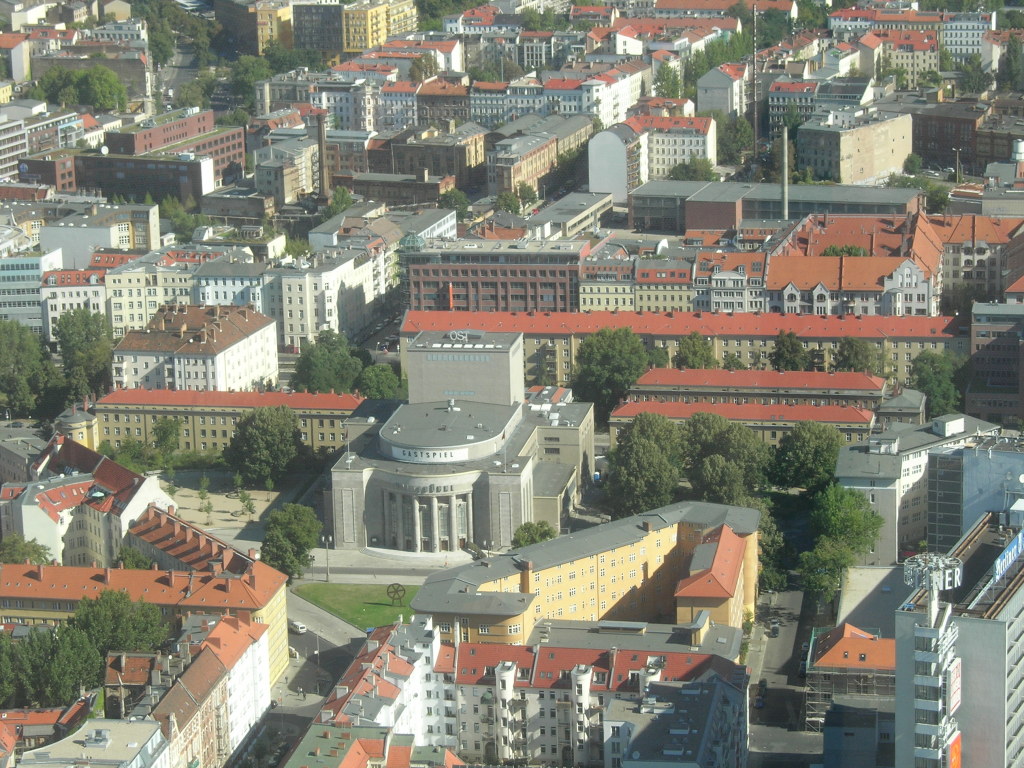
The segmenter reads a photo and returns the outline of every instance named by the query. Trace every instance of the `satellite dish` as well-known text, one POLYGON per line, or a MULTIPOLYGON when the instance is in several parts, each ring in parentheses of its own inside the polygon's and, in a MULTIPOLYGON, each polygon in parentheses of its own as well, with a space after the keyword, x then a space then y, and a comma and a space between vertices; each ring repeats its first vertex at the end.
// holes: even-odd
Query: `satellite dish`
POLYGON ((109 154, 109 149, 106 145, 102 145, 100 149, 101 154, 105 156, 109 154))
POLYGON ((1018 476, 1018 482, 1024 484, 1024 474, 1022 474, 1018 476))

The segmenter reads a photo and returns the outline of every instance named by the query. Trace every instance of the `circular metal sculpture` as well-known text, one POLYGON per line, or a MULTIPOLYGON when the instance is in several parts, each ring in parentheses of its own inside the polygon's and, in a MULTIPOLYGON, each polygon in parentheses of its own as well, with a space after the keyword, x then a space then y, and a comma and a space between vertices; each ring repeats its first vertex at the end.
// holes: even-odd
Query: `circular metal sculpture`
POLYGON ((406 594, 406 588, 401 583, 393 583, 388 585, 386 593, 391 600, 393 605, 402 605, 406 594))

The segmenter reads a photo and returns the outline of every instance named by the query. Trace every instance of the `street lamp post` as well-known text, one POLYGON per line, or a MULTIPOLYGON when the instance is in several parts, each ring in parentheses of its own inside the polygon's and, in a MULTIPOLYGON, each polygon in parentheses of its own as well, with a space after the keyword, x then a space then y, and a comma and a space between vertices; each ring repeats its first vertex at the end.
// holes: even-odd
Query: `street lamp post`
POLYGON ((321 536, 321 541, 325 548, 325 582, 329 582, 329 552, 334 538, 330 535, 321 536))
POLYGON ((956 183, 960 183, 961 179, 961 173, 960 156, 961 148, 952 148, 956 155, 956 162, 954 172, 954 179, 956 183))

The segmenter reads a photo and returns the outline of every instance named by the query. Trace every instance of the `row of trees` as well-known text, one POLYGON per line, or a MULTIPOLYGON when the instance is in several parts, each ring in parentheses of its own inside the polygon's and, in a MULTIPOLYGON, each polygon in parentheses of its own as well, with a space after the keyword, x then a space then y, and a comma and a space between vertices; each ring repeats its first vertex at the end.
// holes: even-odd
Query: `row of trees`
POLYGON ((322 331, 318 336, 316 342, 304 347, 296 363, 291 385, 296 389, 313 393, 332 392, 340 393, 357 391, 366 398, 385 399, 398 397, 401 387, 401 382, 390 364, 374 364, 372 357, 368 351, 350 346, 345 336, 331 331, 322 331))
POLYGON ((113 651, 151 652, 166 640, 168 629, 157 606, 143 601, 132 602, 126 593, 106 590, 95 599, 84 598, 68 623, 49 631, 41 627, 17 643, 12 642, 9 635, 0 633, 0 708, 66 706, 78 697, 80 690, 94 688, 102 683, 106 655, 113 651))

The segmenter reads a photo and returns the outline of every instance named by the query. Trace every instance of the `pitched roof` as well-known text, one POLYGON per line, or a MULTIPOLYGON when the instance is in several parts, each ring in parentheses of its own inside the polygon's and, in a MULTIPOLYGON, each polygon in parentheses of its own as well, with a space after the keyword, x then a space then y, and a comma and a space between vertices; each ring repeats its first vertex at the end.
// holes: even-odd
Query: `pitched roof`
POLYGON ((844 623, 831 630, 816 637, 813 650, 812 666, 817 668, 895 670, 896 655, 895 638, 882 638, 859 629, 851 624, 844 623))
POLYGON ((979 242, 984 242, 990 245, 1007 243, 1020 231, 1024 218, 989 216, 970 214, 961 214, 957 215, 928 215, 928 221, 941 242, 958 244, 969 243, 973 245, 979 242))
POLYGON ((895 316, 858 316, 805 315, 766 313, 740 313, 728 314, 705 312, 603 312, 570 313, 415 311, 406 312, 401 333, 407 338, 421 331, 449 331, 455 321, 460 327, 493 332, 521 332, 528 336, 547 336, 590 335, 604 328, 631 328, 636 334, 680 338, 695 331, 708 337, 774 338, 781 332, 792 332, 804 339, 841 338, 847 336, 874 340, 911 338, 952 339, 960 334, 953 317, 895 316))
POLYGON ((209 649, 201 651, 152 711, 153 718, 160 722, 164 735, 169 741, 172 737, 170 722, 172 715, 177 729, 184 730, 189 722, 202 711, 202 705, 228 671, 214 653, 209 649))
POLYGON ((720 388, 724 392, 733 387, 745 389, 778 389, 851 390, 878 391, 885 387, 886 379, 864 373, 848 372, 820 372, 753 370, 730 371, 722 369, 695 369, 651 368, 636 381, 635 389, 647 386, 704 387, 720 388))
POLYGON ((177 305, 173 306, 162 306, 151 319, 146 330, 130 331, 124 335, 114 350, 119 354, 130 354, 134 352, 156 352, 175 353, 187 350, 190 355, 216 355, 242 341, 249 336, 275 323, 273 319, 255 311, 252 307, 177 305))
POLYGON ((650 115, 639 115, 628 118, 625 122, 638 133, 651 132, 667 132, 675 130, 689 130, 702 134, 707 135, 714 123, 713 118, 701 117, 681 117, 650 115))
POLYGON ((75 269, 65 269, 45 272, 42 277, 42 287, 53 287, 49 285, 51 278, 56 286, 84 286, 91 285, 91 279, 95 276, 100 284, 104 281, 105 270, 75 269))
POLYGON ((104 673, 104 685, 146 686, 149 682, 152 670, 156 669, 158 658, 156 654, 148 653, 112 653, 107 656, 104 673))
POLYGON ((705 536, 701 544, 696 547, 692 556, 688 576, 678 582, 675 593, 675 597, 683 597, 691 599, 724 599, 735 595, 746 546, 746 541, 734 533, 728 526, 722 525, 705 536))
POLYGON ((823 423, 844 424, 848 423, 869 425, 873 422, 874 416, 871 410, 847 406, 824 406, 744 403, 697 403, 644 401, 624 403, 612 411, 611 419, 631 419, 642 413, 659 414, 673 420, 687 419, 697 413, 713 413, 730 420, 746 422, 776 422, 783 424, 788 422, 815 421, 823 423))

